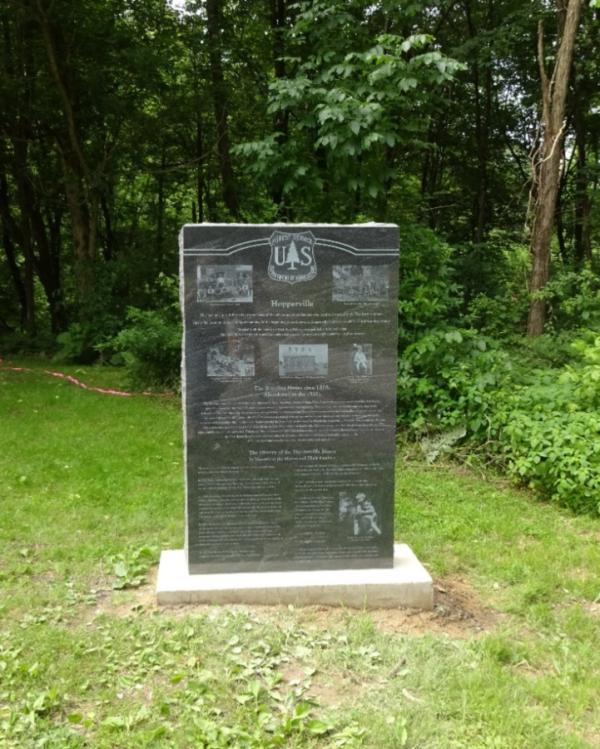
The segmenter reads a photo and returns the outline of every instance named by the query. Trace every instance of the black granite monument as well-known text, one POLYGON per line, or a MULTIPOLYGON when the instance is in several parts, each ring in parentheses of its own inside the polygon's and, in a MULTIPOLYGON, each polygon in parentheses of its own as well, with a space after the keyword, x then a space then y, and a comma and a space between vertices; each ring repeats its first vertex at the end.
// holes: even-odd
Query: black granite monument
POLYGON ((188 566, 191 573, 392 567, 393 553, 398 232, 394 225, 202 225, 184 225, 180 236, 182 297, 184 320, 183 373, 188 566))

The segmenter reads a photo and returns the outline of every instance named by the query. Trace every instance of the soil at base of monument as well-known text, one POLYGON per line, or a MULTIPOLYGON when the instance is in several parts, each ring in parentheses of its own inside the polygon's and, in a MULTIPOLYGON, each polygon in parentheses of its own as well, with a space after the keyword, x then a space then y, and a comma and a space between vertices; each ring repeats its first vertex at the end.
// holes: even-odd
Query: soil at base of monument
MULTIPOLYGON (((372 609, 368 611, 375 627, 385 632, 404 633, 413 635, 434 634, 445 634, 454 639, 466 639, 493 629, 502 621, 503 615, 485 604, 471 583, 464 577, 449 576, 435 580, 435 603, 433 611, 423 611, 409 608, 387 609, 372 609)), ((157 606, 155 591, 156 571, 152 571, 147 584, 136 589, 109 594, 99 601, 94 615, 102 612, 124 617, 134 611, 158 609, 168 616, 178 617, 214 609, 211 605, 197 605, 157 606)), ((307 606, 296 609, 299 623, 307 628, 324 629, 336 623, 341 623, 351 610, 326 606, 307 606)), ((253 610, 276 621, 283 609, 288 610, 288 606, 262 606, 233 605, 225 607, 231 610, 253 610)))

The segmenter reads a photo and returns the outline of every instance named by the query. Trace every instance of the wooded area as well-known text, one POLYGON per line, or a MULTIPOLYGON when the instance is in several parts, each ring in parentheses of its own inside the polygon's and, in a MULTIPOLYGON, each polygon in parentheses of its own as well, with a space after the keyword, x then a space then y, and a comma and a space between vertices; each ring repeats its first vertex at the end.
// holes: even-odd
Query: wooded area
MULTIPOLYGON (((2 95, 0 197, 3 246, 1 316, 4 329, 59 332, 75 321, 98 322, 98 313, 111 313, 114 334, 127 304, 151 305, 159 273, 175 273, 177 228, 186 221, 355 220, 374 219, 428 226, 453 245, 468 299, 497 291, 501 264, 515 265, 516 247, 505 257, 508 245, 531 243, 536 250, 531 289, 545 287, 551 234, 556 230, 556 263, 576 271, 593 262, 598 164, 598 12, 586 8, 578 31, 583 0, 556 3, 471 0, 405 3, 348 1, 291 2, 287 0, 190 2, 176 10, 164 0, 87 0, 76 4, 63 0, 9 0, 2 8, 2 95)), ((529 327, 535 335, 544 327, 542 319, 529 327)))
MULTIPOLYGON (((600 84, 598 2, 585 0, 416 0, 404 3, 358 0, 189 0, 172 5, 165 0, 8 0, 1 5, 0 150, 0 330, 3 352, 40 351, 74 361, 125 361, 141 379, 173 383, 178 374, 177 235, 182 223, 209 221, 390 221, 400 224, 401 248, 399 423, 414 437, 442 435, 442 447, 466 436, 486 445, 503 443, 516 428, 513 408, 497 392, 529 392, 521 412, 530 414, 546 372, 560 391, 543 398, 547 425, 549 405, 589 422, 598 395, 593 387, 583 399, 579 385, 600 373, 599 184, 600 84)), ((580 425, 580 435, 600 432, 598 420, 580 425)), ((597 502, 599 479, 586 503, 597 502)))

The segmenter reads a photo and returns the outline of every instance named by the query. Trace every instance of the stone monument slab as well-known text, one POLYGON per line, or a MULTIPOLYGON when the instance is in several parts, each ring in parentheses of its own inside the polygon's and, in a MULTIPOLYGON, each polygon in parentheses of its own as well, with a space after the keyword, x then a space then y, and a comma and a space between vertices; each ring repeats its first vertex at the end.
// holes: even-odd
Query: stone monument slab
POLYGON ((182 303, 184 320, 183 386, 186 475, 186 556, 188 573, 243 573, 273 571, 393 568, 398 228, 393 225, 202 225, 185 225, 180 235, 182 303))

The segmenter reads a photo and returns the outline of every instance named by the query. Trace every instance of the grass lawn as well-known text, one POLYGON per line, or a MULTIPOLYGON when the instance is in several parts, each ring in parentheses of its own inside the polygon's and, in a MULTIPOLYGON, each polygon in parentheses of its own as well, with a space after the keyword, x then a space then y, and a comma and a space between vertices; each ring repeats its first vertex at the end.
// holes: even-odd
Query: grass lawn
MULTIPOLYGON (((430 467, 398 458, 396 538, 409 543, 437 579, 438 601, 435 612, 334 610, 321 607, 206 607, 156 608, 151 584, 159 548, 180 548, 183 542, 183 502, 180 404, 176 398, 114 397, 87 391, 41 374, 0 372, 0 747, 350 747, 446 749, 570 749, 600 746, 600 520, 573 516, 500 482, 448 467, 430 467), (114 584, 137 584, 145 573, 146 583, 116 591, 114 584)), ((120 374, 111 369, 72 368, 67 370, 88 383, 118 386, 120 374)))

